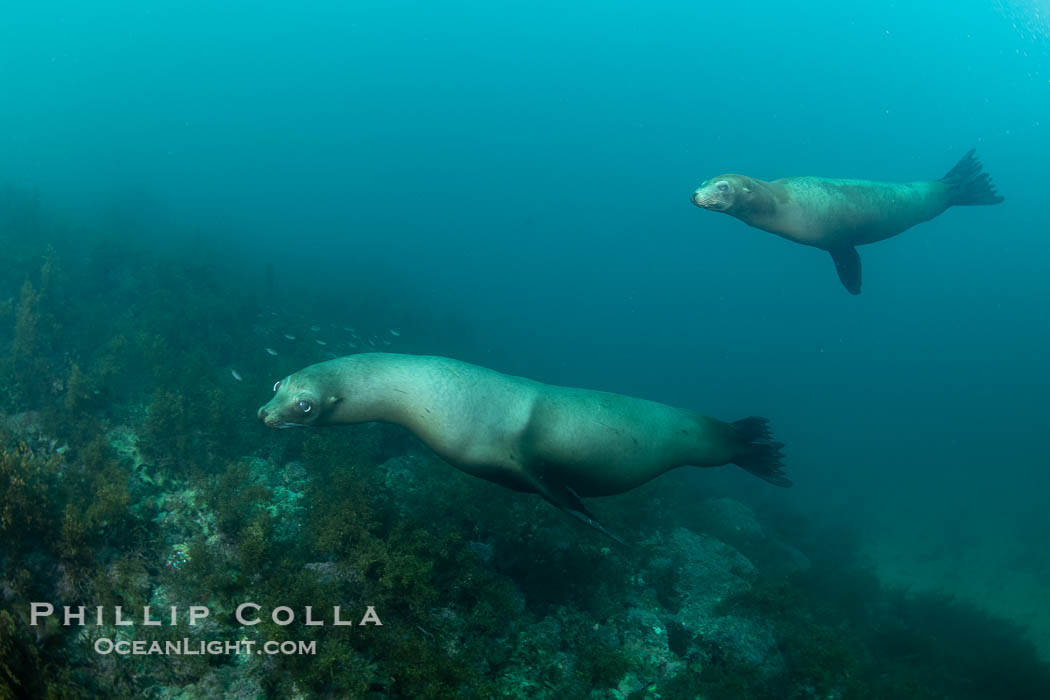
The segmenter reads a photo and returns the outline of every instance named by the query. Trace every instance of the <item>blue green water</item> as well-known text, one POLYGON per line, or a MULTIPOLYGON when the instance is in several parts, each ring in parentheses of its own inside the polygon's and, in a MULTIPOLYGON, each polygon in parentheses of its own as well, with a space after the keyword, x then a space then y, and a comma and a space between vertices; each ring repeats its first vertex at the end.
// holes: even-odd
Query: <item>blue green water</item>
MULTIPOLYGON (((92 289, 99 317, 118 318, 143 291, 143 267, 120 272, 120 255, 87 268, 77 252, 110 239, 148 255, 188 257, 220 282, 196 291, 218 309, 232 288, 259 305, 229 303, 205 333, 173 300, 170 324, 125 318, 128 339, 144 327, 178 349, 180 327, 214 341, 193 371, 250 369, 223 410, 241 416, 220 428, 218 440, 274 451, 280 439, 252 422, 273 381, 324 354, 262 354, 315 322, 400 330, 406 352, 439 353, 544 381, 641 396, 722 417, 767 416, 785 448, 794 489, 779 491, 734 468, 665 476, 702 498, 714 488, 759 510, 802 514, 819 528, 857 530, 860 549, 884 582, 958 597, 1025 626, 1044 658, 1050 658, 1050 604, 1044 586, 1050 567, 1038 533, 1046 533, 1050 299, 1046 166, 1050 158, 1050 5, 1045 0, 851 4, 834 2, 366 2, 42 2, 0 9, 0 181, 24 192, 45 211, 43 229, 6 219, 10 264, 0 296, 18 306, 21 283, 38 275, 41 245, 54 241, 71 289, 92 289), (689 205, 692 190, 715 173, 738 172, 767 180, 796 174, 902 181, 939 178, 972 147, 1006 200, 998 206, 956 208, 889 241, 863 247, 864 292, 855 298, 842 290, 828 256, 689 205), (257 313, 282 319, 260 330, 257 313)), ((87 368, 105 337, 80 346, 58 334, 47 351, 56 368, 63 352, 87 368)), ((117 396, 101 411, 118 425, 159 391, 143 380, 140 397, 117 396)), ((688 513, 673 509, 661 515, 668 527, 688 521, 688 513)), ((5 414, 41 405, 14 405, 9 392, 5 414)))

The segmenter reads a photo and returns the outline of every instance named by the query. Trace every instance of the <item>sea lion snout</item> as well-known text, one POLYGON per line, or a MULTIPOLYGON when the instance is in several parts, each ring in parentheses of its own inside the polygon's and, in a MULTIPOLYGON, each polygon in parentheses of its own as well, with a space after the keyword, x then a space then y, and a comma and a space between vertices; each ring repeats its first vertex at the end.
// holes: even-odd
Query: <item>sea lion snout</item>
POLYGON ((271 402, 260 407, 257 413, 259 419, 268 427, 274 428, 287 427, 284 421, 282 421, 278 411, 271 408, 271 402))
POLYGON ((297 427, 304 425, 304 423, 294 422, 285 418, 279 408, 277 409, 272 409, 269 403, 259 409, 257 414, 259 418, 267 427, 280 429, 284 428, 297 427))
POLYGON ((701 189, 697 189, 691 196, 691 200, 693 204, 701 208, 713 208, 714 200, 706 193, 701 189))
POLYGON ((691 200, 693 204, 701 208, 717 211, 725 211, 730 205, 729 203, 719 199, 709 193, 698 190, 692 194, 691 200))
MULTIPOLYGON (((324 407, 316 391, 312 390, 309 378, 290 377, 277 381, 274 385, 274 396, 258 410, 257 416, 267 426, 273 428, 283 428, 298 427, 315 424, 321 419, 324 407)), ((333 396, 326 402, 329 406, 339 400, 333 396)))
POLYGON ((692 203, 701 208, 722 212, 726 211, 733 205, 736 188, 728 175, 706 181, 698 188, 694 192, 691 197, 692 203))

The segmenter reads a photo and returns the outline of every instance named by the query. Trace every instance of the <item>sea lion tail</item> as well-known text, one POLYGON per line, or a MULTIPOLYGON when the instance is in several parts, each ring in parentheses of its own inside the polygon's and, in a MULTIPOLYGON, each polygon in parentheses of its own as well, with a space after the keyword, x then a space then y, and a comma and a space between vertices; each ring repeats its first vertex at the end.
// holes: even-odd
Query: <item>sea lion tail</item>
POLYGON ((951 188, 950 199, 950 205, 987 205, 1000 203, 1005 199, 998 194, 988 174, 982 171, 982 165, 975 155, 975 149, 970 149, 960 160, 940 181, 951 188))
POLYGON ((773 440, 768 419, 753 416, 730 423, 737 433, 738 449, 736 455, 731 461, 752 474, 777 486, 788 487, 793 484, 783 471, 781 448, 784 444, 773 440))

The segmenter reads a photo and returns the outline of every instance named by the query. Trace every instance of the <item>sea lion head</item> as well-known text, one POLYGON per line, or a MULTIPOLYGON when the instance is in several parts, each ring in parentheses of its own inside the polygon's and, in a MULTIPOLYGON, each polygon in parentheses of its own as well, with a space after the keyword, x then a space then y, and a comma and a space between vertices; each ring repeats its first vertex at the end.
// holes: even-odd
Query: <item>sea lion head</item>
POLYGON ((310 367, 277 381, 274 385, 274 397, 259 409, 258 416, 268 427, 281 428, 327 425, 333 407, 341 401, 341 397, 321 392, 320 387, 326 386, 310 367))
POLYGON ((724 174, 705 181, 693 193, 691 199, 695 205, 702 208, 720 212, 733 213, 735 209, 745 208, 755 190, 750 178, 736 174, 724 174))

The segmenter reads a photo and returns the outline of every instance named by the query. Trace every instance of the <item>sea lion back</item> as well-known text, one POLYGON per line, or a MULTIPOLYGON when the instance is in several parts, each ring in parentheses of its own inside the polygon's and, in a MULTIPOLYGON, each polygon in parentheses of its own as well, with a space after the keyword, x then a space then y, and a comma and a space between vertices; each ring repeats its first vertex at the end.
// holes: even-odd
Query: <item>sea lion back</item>
POLYGON ((936 217, 949 206, 948 187, 937 181, 897 183, 806 176, 784 178, 774 182, 783 186, 788 200, 784 207, 794 214, 794 240, 821 248, 829 248, 848 242, 851 246, 872 243, 894 236, 916 224, 936 217))

